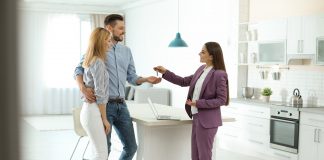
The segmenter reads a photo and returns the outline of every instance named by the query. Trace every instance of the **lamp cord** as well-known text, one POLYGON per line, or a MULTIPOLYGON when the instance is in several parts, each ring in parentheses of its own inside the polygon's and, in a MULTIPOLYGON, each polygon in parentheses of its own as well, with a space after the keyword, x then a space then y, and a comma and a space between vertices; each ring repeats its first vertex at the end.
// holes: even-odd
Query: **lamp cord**
POLYGON ((178 33, 179 31, 179 20, 180 22, 179 13, 179 0, 178 1, 178 33))

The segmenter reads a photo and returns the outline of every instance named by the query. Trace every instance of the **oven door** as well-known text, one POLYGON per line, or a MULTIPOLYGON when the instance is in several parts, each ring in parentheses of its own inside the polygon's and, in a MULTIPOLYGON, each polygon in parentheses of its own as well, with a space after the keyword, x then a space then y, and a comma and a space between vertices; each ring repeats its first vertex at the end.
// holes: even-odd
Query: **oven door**
POLYGON ((271 116, 270 125, 270 144, 272 148, 274 148, 294 153, 298 153, 298 147, 299 127, 299 120, 297 119, 292 119, 279 117, 275 116, 271 116))

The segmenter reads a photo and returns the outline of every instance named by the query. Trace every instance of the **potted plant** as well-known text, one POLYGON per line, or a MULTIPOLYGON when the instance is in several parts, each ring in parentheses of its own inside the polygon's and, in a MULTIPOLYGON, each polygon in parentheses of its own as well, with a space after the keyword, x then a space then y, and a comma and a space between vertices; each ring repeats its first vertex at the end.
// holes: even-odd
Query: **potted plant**
POLYGON ((270 96, 271 94, 272 96, 272 92, 271 88, 266 87, 264 88, 263 88, 261 92, 263 102, 264 101, 265 102, 269 102, 270 96))

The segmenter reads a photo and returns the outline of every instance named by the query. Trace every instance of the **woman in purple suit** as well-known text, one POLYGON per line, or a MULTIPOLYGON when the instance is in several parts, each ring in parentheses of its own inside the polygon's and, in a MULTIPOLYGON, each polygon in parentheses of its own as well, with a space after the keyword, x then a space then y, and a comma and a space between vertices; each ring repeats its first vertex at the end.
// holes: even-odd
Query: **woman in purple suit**
POLYGON ((221 110, 219 106, 228 105, 229 101, 229 97, 228 80, 221 47, 217 42, 206 42, 199 54, 200 58, 200 62, 205 63, 204 65, 200 66, 194 74, 187 77, 181 77, 168 70, 161 66, 154 67, 154 70, 164 75, 163 78, 170 82, 183 87, 190 86, 185 107, 186 111, 190 118, 193 118, 192 135, 191 144, 192 142, 191 152, 192 160, 212 160, 212 149, 214 140, 218 127, 222 125, 221 110))

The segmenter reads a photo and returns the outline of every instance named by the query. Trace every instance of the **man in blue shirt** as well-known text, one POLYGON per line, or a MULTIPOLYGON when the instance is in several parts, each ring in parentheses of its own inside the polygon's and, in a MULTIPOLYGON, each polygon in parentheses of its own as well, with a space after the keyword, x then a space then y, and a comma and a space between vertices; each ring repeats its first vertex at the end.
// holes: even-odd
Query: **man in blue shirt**
MULTIPOLYGON (((148 82, 154 84, 159 83, 162 79, 153 76, 147 77, 139 77, 136 73, 133 59, 131 51, 128 47, 118 42, 122 41, 124 37, 125 31, 125 27, 124 20, 122 16, 117 14, 111 14, 105 18, 105 28, 112 33, 112 39, 113 45, 107 55, 105 63, 109 74, 109 100, 107 104, 107 117, 109 122, 113 126, 123 145, 123 151, 120 157, 120 160, 131 160, 133 157, 137 149, 132 121, 125 101, 125 88, 126 80, 130 83, 134 85, 139 85, 144 82, 148 82)), ((93 89, 85 87, 84 83, 83 78, 84 69, 82 68, 83 58, 77 67, 76 67, 74 75, 79 86, 80 90, 86 99, 90 102, 96 102, 96 101, 93 89)), ((111 132, 107 135, 108 147, 108 154, 111 150, 111 132)))

